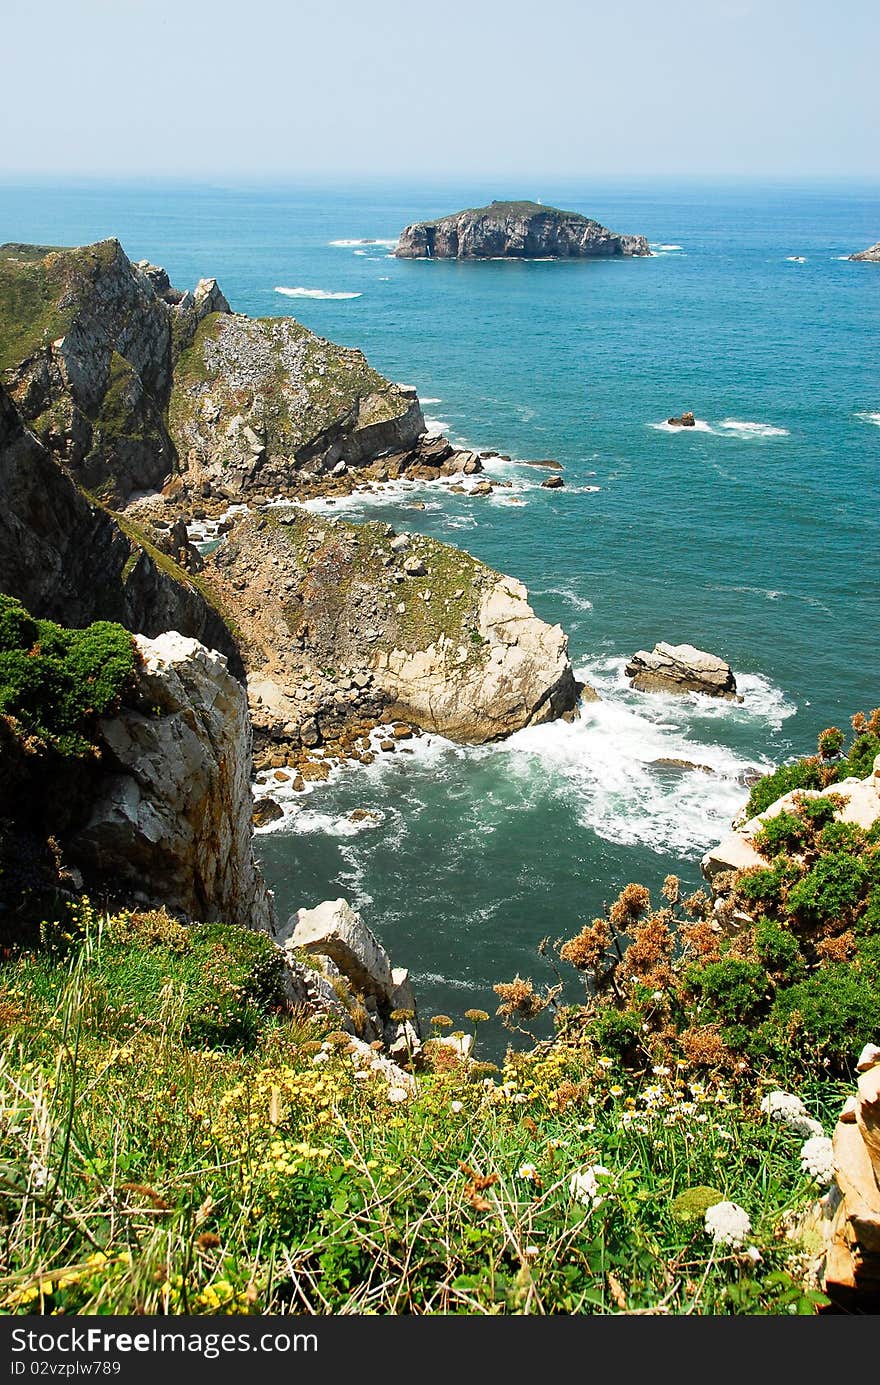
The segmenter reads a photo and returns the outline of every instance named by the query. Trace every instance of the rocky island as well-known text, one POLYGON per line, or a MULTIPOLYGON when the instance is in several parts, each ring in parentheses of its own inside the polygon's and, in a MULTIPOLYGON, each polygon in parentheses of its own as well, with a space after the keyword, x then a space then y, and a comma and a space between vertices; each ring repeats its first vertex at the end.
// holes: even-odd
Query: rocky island
POLYGON ((854 253, 848 257, 851 261, 870 262, 880 263, 880 241, 862 251, 854 253))
POLYGON ((486 207, 465 210, 431 221, 413 223, 403 230, 395 252, 396 257, 409 259, 578 258, 643 257, 652 254, 644 235, 619 234, 583 215, 528 201, 494 201, 486 207))

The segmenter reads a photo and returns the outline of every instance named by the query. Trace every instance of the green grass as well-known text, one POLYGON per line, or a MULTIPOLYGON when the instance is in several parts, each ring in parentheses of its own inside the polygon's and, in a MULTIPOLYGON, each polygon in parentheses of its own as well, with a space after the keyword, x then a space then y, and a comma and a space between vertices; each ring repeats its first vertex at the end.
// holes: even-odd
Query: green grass
POLYGON ((117 242, 110 240, 89 247, 66 249, 8 244, 0 247, 0 372, 9 370, 66 333, 81 302, 81 295, 99 270, 109 264, 117 250, 117 242))
MULTIPOLYGON (((392 1104, 383 1078, 356 1079, 345 1035, 330 1035, 279 1002, 267 940, 226 927, 186 930, 160 915, 100 917, 85 903, 60 924, 44 929, 44 951, 11 956, 0 969, 0 1015, 2 1019, 0 1185, 5 1221, 0 1308, 9 1313, 604 1313, 637 1310, 678 1314, 813 1313, 818 1299, 801 1285, 803 1246, 778 1235, 783 1218, 810 1205, 817 1192, 800 1170, 799 1141, 758 1113, 758 1089, 681 1067, 639 1077, 579 1042, 509 1056, 505 1069, 462 1065, 437 1048, 410 1101, 392 1104), (708 1185, 747 1209, 758 1260, 732 1248, 714 1247, 699 1217, 682 1216, 682 1195, 708 1185), (572 1196, 571 1177, 600 1163, 609 1170, 595 1207, 572 1196), (215 1008, 221 1020, 194 1027, 215 1008)), ((827 1081, 801 1087, 812 1112, 831 1122, 842 1093, 827 1081)))

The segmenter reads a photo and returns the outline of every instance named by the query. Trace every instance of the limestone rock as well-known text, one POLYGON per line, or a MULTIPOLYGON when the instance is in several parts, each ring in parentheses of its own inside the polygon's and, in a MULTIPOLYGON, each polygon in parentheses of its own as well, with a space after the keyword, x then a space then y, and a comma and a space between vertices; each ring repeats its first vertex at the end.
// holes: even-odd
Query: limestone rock
POLYGON ((645 692, 682 693, 696 692, 733 701, 743 701, 736 691, 736 682, 730 666, 719 657, 686 644, 675 646, 659 641, 651 652, 639 651, 634 654, 624 670, 632 688, 645 692))
POLYGON ((872 262, 876 262, 880 263, 880 242, 879 242, 864 250, 853 254, 848 258, 853 261, 872 262))
POLYGON ((394 254, 402 258, 446 258, 469 259, 506 258, 561 258, 649 256, 651 252, 644 236, 619 234, 582 215, 527 201, 493 201, 489 206, 463 211, 432 221, 414 223, 404 228, 394 254))
POLYGON ((343 898, 327 901, 310 910, 301 908, 294 919, 289 920, 282 941, 289 936, 295 948, 330 957, 355 990, 389 1004, 394 988, 391 963, 387 953, 361 918, 343 898))
POLYGON ((479 743, 503 737, 520 728, 552 719, 577 705, 578 692, 567 651, 567 639, 560 626, 551 627, 534 616, 525 587, 513 579, 501 577, 483 591, 477 611, 476 632, 479 638, 472 650, 440 639, 419 649, 393 648, 377 655, 376 678, 394 704, 392 710, 424 727, 463 742, 479 743))
POLYGON ((93 803, 89 820, 70 842, 75 861, 147 904, 200 920, 220 920, 256 930, 275 931, 274 906, 252 854, 252 801, 250 785, 250 730, 244 688, 229 672, 225 657, 173 631, 152 640, 135 637, 142 664, 137 672, 134 698, 114 717, 100 722, 101 737, 119 770, 103 780, 93 803))

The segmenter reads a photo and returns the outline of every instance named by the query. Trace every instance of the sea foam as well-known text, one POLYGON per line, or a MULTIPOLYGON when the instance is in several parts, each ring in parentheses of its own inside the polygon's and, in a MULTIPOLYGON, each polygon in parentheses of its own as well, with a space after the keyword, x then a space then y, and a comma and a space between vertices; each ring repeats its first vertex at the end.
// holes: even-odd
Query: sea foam
POLYGON ((761 422, 745 421, 727 418, 721 421, 719 427, 731 434, 744 438, 763 438, 789 436, 789 429, 761 422))
POLYGON ((293 287, 281 286, 276 286, 274 292, 292 298, 299 298, 323 300, 342 300, 355 299, 362 296, 362 292, 348 291, 331 291, 320 289, 315 289, 298 286, 293 287))

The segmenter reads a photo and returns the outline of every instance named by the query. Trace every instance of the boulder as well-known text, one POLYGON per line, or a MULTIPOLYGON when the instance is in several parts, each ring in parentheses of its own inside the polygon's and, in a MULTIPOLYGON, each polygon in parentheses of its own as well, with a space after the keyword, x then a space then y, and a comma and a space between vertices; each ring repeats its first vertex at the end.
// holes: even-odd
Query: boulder
POLYGON ((672 426, 679 427, 696 427, 696 422, 694 413, 690 411, 685 411, 678 417, 672 416, 667 419, 667 423, 672 426))
POLYGON ((564 487, 564 481, 562 476, 554 475, 547 478, 541 482, 541 487, 548 489, 559 489, 564 487))
POLYGON ((871 262, 880 263, 880 241, 864 250, 853 254, 848 258, 852 261, 871 262))
POLYGON ((731 669, 720 657, 686 644, 675 646, 659 641, 651 652, 637 651, 625 667, 625 675, 631 679, 630 686, 638 691, 687 694, 695 692, 732 701, 743 701, 742 697, 737 694, 735 678, 731 669))
POLYGON ((500 576, 480 593, 476 616, 475 638, 467 636, 467 643, 441 638, 418 650, 399 647, 377 652, 376 679, 392 701, 391 713, 461 742, 479 743, 497 739, 523 727, 553 719, 577 707, 579 692, 567 653, 567 639, 560 626, 549 626, 533 614, 525 587, 513 579, 500 576))
POLYGON ((389 956, 357 912, 352 909, 344 898, 326 901, 310 910, 302 908, 289 921, 279 940, 284 942, 289 938, 293 947, 331 958, 356 991, 375 998, 387 1007, 390 1003, 395 985, 389 956))

